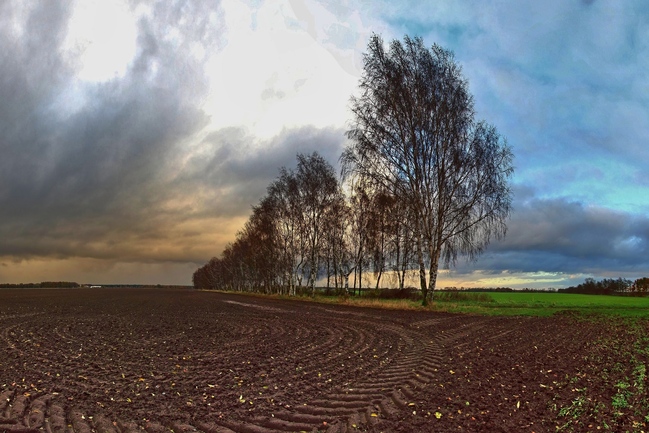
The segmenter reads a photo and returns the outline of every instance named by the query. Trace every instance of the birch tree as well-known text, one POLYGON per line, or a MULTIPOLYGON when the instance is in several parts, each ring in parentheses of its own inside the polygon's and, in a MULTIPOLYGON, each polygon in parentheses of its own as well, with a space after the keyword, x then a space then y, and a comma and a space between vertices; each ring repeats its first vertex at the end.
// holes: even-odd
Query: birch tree
POLYGON ((347 134, 350 142, 342 154, 343 175, 364 178, 394 193, 396 198, 406 203, 410 210, 416 257, 424 306, 430 301, 436 285, 440 261, 447 266, 455 264, 459 254, 473 260, 484 250, 492 239, 504 236, 512 200, 509 180, 513 172, 511 149, 493 126, 475 119, 474 101, 460 67, 452 53, 436 44, 427 50, 421 38, 405 37, 403 42, 394 39, 387 49, 379 35, 372 35, 364 59, 364 70, 359 85, 361 94, 351 99, 352 125, 347 134))
POLYGON ((304 222, 303 233, 307 241, 308 283, 313 296, 315 285, 322 256, 321 252, 325 245, 325 235, 327 216, 332 211, 334 204, 342 200, 342 194, 339 183, 332 166, 321 156, 316 151, 309 155, 297 154, 298 163, 295 176, 297 180, 301 208, 304 222))

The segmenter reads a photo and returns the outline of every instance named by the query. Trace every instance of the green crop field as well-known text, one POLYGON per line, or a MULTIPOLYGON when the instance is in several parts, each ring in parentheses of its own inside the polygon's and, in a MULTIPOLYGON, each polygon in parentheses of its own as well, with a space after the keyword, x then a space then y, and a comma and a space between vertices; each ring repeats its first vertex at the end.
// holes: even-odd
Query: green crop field
POLYGON ((555 314, 589 316, 607 316, 649 318, 649 297, 612 296, 604 295, 590 295, 550 292, 475 292, 467 291, 434 291, 433 302, 427 307, 421 307, 421 301, 406 299, 380 299, 367 296, 325 296, 319 293, 315 297, 305 296, 290 297, 275 295, 264 295, 253 293, 241 293, 251 296, 266 296, 314 302, 350 305, 362 307, 410 310, 423 310, 454 313, 507 316, 551 316, 555 314))
POLYGON ((471 313, 494 315, 522 315, 545 316, 561 313, 597 314, 623 316, 649 316, 649 297, 639 297, 569 294, 552 292, 545 293, 533 292, 469 292, 465 292, 468 300, 444 300, 447 296, 442 292, 435 293, 439 301, 435 303, 434 309, 443 311, 471 313), (492 300, 485 300, 484 294, 488 296, 492 300))

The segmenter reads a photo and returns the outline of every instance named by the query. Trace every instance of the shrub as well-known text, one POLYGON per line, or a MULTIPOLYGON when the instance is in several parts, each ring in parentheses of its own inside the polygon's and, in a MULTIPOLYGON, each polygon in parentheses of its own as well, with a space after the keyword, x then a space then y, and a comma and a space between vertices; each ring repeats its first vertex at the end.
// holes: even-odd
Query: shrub
POLYGON ((418 301, 422 299, 421 291, 415 288, 411 287, 400 289, 378 289, 368 290, 363 293, 364 297, 372 299, 402 299, 418 301))

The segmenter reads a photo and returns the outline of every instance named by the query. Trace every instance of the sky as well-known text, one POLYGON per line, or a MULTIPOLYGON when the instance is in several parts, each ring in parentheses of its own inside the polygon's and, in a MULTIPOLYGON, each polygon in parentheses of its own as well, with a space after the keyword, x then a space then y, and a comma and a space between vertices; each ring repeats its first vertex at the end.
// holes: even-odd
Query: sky
POLYGON ((76 281, 80 283, 191 284, 192 273, 231 242, 282 166, 295 166, 296 154, 317 151, 336 167, 351 119, 349 98, 357 91, 364 51, 373 32, 387 41, 408 35, 422 37, 426 45, 438 44, 453 51, 474 94, 477 117, 495 125, 515 153, 514 206, 505 240, 494 242, 476 262, 462 263, 441 276, 439 286, 564 287, 582 282, 585 277, 635 279, 649 274, 649 5, 645 1, 509 0, 486 2, 464 1, 260 0, 234 1, 7 0, 0 3, 0 282, 76 281))

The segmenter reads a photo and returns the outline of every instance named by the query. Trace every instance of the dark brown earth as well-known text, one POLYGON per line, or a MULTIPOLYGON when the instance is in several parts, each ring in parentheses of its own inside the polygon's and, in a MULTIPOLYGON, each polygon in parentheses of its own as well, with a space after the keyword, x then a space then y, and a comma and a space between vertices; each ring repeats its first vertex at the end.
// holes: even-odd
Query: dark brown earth
MULTIPOLYGON (((526 432, 585 431, 639 431, 647 428, 642 409, 615 414, 609 409, 615 389, 596 376, 616 354, 613 346, 608 353, 598 343, 612 331, 606 324, 576 320, 569 317, 537 318, 490 318, 433 313, 378 310, 184 290, 144 289, 0 290, 0 431, 63 433, 187 432, 354 431, 389 432, 526 432), (558 413, 581 396, 602 410, 558 413)), ((617 341, 627 338, 622 331, 617 341)))

